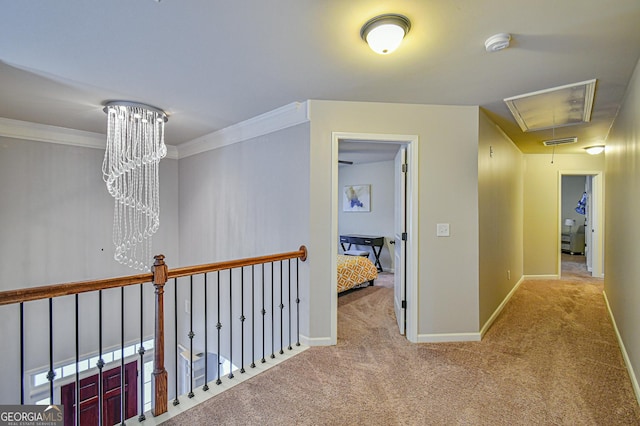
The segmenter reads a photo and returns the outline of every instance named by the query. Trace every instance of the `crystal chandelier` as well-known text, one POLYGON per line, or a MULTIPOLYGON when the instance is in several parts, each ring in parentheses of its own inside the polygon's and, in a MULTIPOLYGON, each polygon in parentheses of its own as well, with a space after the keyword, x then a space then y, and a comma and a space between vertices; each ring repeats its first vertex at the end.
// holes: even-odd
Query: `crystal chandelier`
POLYGON ((152 235, 159 229, 159 179, 158 168, 160 160, 166 156, 167 150, 164 141, 164 124, 168 119, 165 112, 157 108, 133 102, 115 101, 106 104, 104 110, 107 114, 107 144, 102 168, 104 180, 108 190, 115 200, 113 230, 113 241, 115 245, 114 259, 120 263, 139 270, 148 270, 152 263, 152 235))

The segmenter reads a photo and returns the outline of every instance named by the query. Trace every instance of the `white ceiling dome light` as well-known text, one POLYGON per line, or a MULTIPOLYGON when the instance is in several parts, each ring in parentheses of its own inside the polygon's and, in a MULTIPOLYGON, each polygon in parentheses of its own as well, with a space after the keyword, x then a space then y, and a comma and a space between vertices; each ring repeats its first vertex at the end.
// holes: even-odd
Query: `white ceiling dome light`
POLYGON ((492 36, 488 38, 485 42, 485 47, 487 52, 494 52, 505 49, 505 48, 509 47, 511 38, 510 34, 506 33, 500 33, 492 36))
POLYGON ((383 14, 375 17, 366 22, 361 29, 360 35, 362 39, 366 41, 374 52, 381 54, 387 54, 391 53, 397 49, 406 35, 410 31, 411 24, 408 18, 402 15, 396 14, 383 14))
POLYGON ((605 148, 605 146, 603 145, 594 145, 596 146, 592 146, 584 148, 588 154, 592 155, 596 155, 601 153, 604 152, 605 148))

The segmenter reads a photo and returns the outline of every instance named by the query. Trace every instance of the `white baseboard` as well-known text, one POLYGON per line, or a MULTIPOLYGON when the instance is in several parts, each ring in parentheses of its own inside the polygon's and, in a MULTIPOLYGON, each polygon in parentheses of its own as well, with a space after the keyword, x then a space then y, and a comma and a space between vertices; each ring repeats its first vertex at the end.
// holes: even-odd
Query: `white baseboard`
POLYGON ((480 341, 481 337, 480 333, 474 332, 469 333, 448 333, 426 334, 419 334, 417 337, 417 343, 432 343, 455 342, 480 341))
POLYGON ((557 274, 550 274, 548 275, 524 275, 523 278, 526 279, 560 279, 560 276, 557 274))
POLYGON ((483 337, 487 331, 501 312, 513 295, 525 279, 523 275, 507 295, 491 316, 486 322, 481 329, 480 332, 481 337, 483 337))
POLYGON ((620 334, 612 311, 606 295, 606 291, 603 291, 604 300, 613 325, 614 329, 623 358, 632 383, 632 386, 638 403, 640 404, 640 387, 632 365, 628 355, 623 341, 620 334))
POLYGON ((314 338, 309 338, 308 336, 300 335, 300 341, 303 345, 311 347, 314 346, 329 346, 333 345, 333 344, 330 337, 314 338))

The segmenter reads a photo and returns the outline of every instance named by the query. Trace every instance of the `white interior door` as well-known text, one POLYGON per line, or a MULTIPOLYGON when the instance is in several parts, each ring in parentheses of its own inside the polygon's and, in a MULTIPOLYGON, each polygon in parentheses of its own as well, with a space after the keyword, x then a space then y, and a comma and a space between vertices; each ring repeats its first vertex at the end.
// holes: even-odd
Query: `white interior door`
POLYGON ((593 213, 592 180, 593 176, 586 176, 585 185, 585 191, 587 194, 586 213, 585 218, 586 218, 585 229, 585 254, 587 269, 588 272, 592 272, 593 266, 592 259, 593 253, 592 246, 593 248, 592 233, 594 216, 593 213))
POLYGON ((406 160, 407 152, 406 147, 401 147, 395 157, 395 208, 394 219, 395 223, 394 230, 394 307, 400 333, 404 335, 406 326, 406 234, 406 176, 407 164, 406 160))

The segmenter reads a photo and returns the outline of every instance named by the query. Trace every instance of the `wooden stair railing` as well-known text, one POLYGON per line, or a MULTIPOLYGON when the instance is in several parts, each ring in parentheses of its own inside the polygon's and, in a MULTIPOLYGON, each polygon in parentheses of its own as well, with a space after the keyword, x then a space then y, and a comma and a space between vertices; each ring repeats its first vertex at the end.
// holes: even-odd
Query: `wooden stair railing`
POLYGON ((155 417, 167 412, 168 408, 168 378, 164 363, 164 286, 169 279, 254 265, 291 259, 299 259, 304 262, 307 257, 307 248, 303 245, 296 251, 270 255, 213 263, 178 268, 171 270, 166 265, 162 254, 154 256, 154 262, 151 273, 140 274, 122 277, 44 286, 5 291, 0 292, 0 306, 91 292, 152 282, 155 288, 155 318, 153 388, 155 391, 152 412, 155 417))

